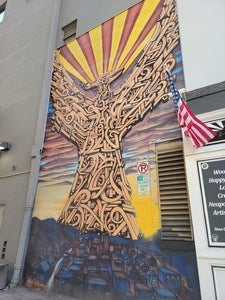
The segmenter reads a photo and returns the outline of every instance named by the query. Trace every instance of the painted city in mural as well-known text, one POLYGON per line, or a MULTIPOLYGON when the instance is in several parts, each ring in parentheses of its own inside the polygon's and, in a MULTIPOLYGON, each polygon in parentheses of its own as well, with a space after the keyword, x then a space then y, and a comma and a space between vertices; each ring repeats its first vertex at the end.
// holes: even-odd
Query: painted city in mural
POLYGON ((198 299, 199 293, 195 255, 194 251, 163 251, 160 244, 160 216, 155 147, 156 141, 179 139, 181 135, 172 101, 168 98, 168 88, 163 69, 166 64, 176 77, 177 86, 183 87, 182 60, 175 0, 144 0, 97 27, 71 41, 55 51, 50 101, 39 177, 25 267, 24 278, 26 285, 72 295, 81 299, 198 299))

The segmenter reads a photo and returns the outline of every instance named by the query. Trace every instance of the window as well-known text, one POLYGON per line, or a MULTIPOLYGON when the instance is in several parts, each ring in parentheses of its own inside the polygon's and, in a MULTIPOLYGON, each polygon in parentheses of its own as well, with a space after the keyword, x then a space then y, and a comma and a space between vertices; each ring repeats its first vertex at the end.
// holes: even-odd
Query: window
POLYGON ((161 143, 156 144, 156 153, 158 168, 159 191, 161 220, 161 240, 180 241, 192 241, 193 239, 190 214, 188 192, 187 187, 183 151, 183 146, 181 141, 173 141, 169 142, 161 143))
POLYGON ((1 5, 0 6, 0 23, 3 21, 5 12, 6 4, 6 2, 5 2, 1 5))
POLYGON ((77 20, 75 20, 71 22, 62 28, 63 32, 64 32, 64 36, 63 40, 66 41, 68 41, 76 36, 77 22, 77 20))

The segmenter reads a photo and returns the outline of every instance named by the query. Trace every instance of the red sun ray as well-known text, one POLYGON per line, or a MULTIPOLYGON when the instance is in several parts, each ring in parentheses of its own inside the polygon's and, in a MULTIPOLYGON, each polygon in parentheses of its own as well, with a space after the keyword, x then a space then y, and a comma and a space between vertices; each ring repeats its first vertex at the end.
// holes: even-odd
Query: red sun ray
POLYGON ((113 18, 102 24, 102 32, 103 50, 103 73, 107 72, 108 70, 108 68, 110 56, 112 44, 112 38, 113 26, 114 18, 113 18))
POLYGON ((87 74, 81 66, 77 60, 70 51, 66 45, 60 48, 60 54, 64 57, 65 57, 68 62, 69 63, 74 67, 87 82, 91 83, 91 80, 87 74))
POLYGON ((89 66, 96 80, 99 77, 94 54, 90 37, 89 32, 86 33, 77 38, 77 41, 81 48, 89 66))

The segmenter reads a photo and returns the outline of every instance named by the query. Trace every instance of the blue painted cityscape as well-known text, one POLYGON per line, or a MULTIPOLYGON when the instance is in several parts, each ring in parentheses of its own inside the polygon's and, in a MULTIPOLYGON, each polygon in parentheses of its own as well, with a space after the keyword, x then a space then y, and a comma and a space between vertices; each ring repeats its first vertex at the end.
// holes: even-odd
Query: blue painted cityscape
POLYGON ((82 234, 72 227, 59 224, 53 219, 47 219, 42 221, 37 218, 33 218, 29 245, 24 277, 26 285, 59 293, 71 295, 79 299, 163 299, 185 299, 189 300, 200 299, 198 284, 195 255, 193 251, 162 251, 160 245, 160 232, 150 239, 133 240, 110 236, 105 233, 82 234))

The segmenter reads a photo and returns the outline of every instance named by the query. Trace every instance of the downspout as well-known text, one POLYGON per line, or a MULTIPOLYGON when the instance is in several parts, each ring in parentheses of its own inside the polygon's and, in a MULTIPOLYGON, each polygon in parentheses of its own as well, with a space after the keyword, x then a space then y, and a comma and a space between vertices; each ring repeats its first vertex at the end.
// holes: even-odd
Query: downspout
POLYGON ((23 222, 21 232, 18 248, 16 259, 14 266, 14 270, 12 278, 9 287, 12 288, 16 286, 20 283, 22 276, 27 248, 34 204, 36 189, 38 181, 40 163, 41 159, 41 154, 44 137, 47 115, 47 108, 49 99, 50 91, 50 86, 52 74, 53 62, 54 51, 56 46, 56 41, 59 17, 60 12, 61 0, 53 0, 54 5, 53 9, 49 35, 49 41, 46 56, 46 63, 44 72, 42 89, 39 113, 36 132, 35 141, 32 151, 31 156, 31 169, 28 188, 27 198, 26 202, 23 222))

